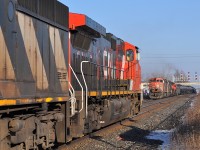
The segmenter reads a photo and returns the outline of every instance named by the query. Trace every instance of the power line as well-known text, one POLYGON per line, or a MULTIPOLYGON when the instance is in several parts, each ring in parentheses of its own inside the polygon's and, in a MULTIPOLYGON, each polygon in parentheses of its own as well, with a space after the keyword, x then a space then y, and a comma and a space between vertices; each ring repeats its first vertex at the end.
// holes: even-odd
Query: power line
MULTIPOLYGON (((141 62, 141 64, 146 64, 144 65, 149 64, 159 64, 157 65, 161 64, 159 65, 166 64, 170 64, 175 65, 184 63, 182 64, 186 64, 186 62, 165 62, 167 63, 161 62, 141 62)), ((198 62, 188 62, 187 60, 187 64, 193 64, 196 63, 194 64, 200 63, 200 61, 198 62)))
POLYGON ((155 56, 157 57, 154 56, 150 57, 152 56, 144 57, 146 56, 141 57, 147 59, 156 58, 160 59, 165 58, 200 58, 200 56, 155 56))
POLYGON ((163 56, 164 55, 170 55, 168 56, 173 55, 174 56, 175 55, 182 56, 180 55, 185 56, 191 56, 189 55, 193 56, 200 55, 200 53, 180 53, 182 52, 178 53, 174 54, 176 53, 141 53, 144 55, 149 55, 147 56, 152 55, 154 56, 157 55, 163 56))

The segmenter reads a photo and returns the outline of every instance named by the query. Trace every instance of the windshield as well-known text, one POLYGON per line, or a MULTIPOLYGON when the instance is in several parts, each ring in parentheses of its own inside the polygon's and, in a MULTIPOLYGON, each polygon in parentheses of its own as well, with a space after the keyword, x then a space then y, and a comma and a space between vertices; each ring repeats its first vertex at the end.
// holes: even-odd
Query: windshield
POLYGON ((162 79, 158 79, 154 78, 155 79, 150 79, 150 82, 163 82, 163 80, 162 79))
POLYGON ((134 59, 134 51, 130 49, 131 50, 127 50, 126 53, 126 60, 129 61, 133 61, 134 59))

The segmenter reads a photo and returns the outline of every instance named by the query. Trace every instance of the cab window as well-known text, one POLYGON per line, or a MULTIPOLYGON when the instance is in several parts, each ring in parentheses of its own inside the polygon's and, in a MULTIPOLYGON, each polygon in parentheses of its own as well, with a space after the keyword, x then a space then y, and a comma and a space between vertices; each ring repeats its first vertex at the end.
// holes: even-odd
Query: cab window
POLYGON ((156 82, 156 79, 151 79, 150 82, 156 82))
POLYGON ((127 50, 126 53, 126 60, 129 61, 133 61, 134 59, 134 51, 132 50, 127 50))

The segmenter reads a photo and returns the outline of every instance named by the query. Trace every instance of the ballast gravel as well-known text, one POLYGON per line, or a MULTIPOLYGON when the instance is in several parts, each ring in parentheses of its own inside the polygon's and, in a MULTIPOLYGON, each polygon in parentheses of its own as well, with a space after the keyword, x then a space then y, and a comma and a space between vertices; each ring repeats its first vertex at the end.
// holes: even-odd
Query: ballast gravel
POLYGON ((186 96, 181 96, 183 97, 176 97, 181 99, 180 100, 166 108, 150 114, 151 115, 146 115, 140 119, 135 119, 133 118, 129 121, 132 122, 127 125, 122 123, 120 128, 114 129, 113 130, 103 134, 102 133, 93 135, 92 137, 86 140, 84 140, 84 142, 72 147, 70 147, 70 149, 77 150, 144 150, 161 149, 159 145, 162 145, 163 141, 154 139, 149 139, 145 137, 152 131, 155 130, 168 130, 175 128, 179 122, 180 118, 184 115, 185 110, 189 107, 190 107, 190 102, 193 100, 189 100, 191 96, 190 97, 186 96))

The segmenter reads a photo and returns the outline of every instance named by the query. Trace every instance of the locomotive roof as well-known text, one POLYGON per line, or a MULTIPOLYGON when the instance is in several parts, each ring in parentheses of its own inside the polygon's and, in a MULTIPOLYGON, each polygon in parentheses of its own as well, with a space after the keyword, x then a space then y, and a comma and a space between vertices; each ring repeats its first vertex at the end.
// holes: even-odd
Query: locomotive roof
POLYGON ((86 30, 84 31, 91 33, 89 34, 93 34, 93 36, 100 37, 100 35, 102 35, 106 36, 106 28, 101 25, 92 19, 87 16, 83 14, 73 13, 70 12, 69 15, 69 28, 73 30, 79 29, 86 30))
POLYGON ((23 12, 32 16, 36 18, 38 18, 53 25, 60 25, 65 28, 68 28, 69 21, 69 11, 68 7, 56 0, 46 1, 48 0, 17 0, 16 2, 17 6, 17 10, 23 12))
POLYGON ((156 79, 161 80, 166 80, 164 78, 160 77, 155 77, 153 78, 148 79, 151 80, 158 80, 156 79))

